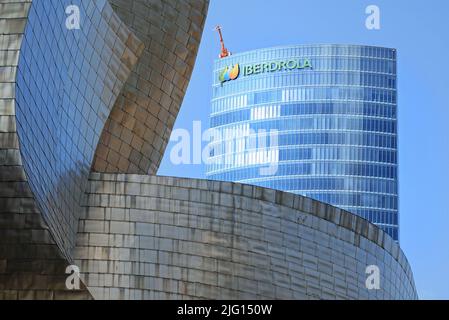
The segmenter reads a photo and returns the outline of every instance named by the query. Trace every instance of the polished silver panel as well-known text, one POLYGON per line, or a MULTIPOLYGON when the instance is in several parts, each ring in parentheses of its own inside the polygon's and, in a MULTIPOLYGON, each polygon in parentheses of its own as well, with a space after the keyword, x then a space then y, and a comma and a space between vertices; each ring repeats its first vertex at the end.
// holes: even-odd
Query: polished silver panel
POLYGON ((158 0, 137 0, 133 1, 109 0, 116 13, 145 45, 144 51, 116 102, 104 128, 93 165, 93 170, 97 172, 156 174, 185 94, 193 69, 205 21, 209 1, 191 0, 174 1, 158 0))

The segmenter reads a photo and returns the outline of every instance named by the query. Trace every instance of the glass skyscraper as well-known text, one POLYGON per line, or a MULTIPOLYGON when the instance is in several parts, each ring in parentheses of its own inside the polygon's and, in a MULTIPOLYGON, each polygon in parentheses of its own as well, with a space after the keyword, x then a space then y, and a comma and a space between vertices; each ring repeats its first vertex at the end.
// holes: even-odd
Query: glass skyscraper
POLYGON ((397 107, 396 50, 387 48, 353 45, 299 45, 263 49, 237 54, 215 61, 210 123, 215 132, 206 174, 209 179, 234 181, 287 191, 307 196, 336 206, 361 216, 376 224, 398 241, 398 237, 397 107), (267 170, 267 163, 274 170, 267 170))

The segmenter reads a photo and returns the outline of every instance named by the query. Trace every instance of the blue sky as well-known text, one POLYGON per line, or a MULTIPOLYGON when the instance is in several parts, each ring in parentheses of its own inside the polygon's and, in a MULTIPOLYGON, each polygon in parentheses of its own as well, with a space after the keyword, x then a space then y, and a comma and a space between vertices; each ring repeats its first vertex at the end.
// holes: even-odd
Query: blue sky
MULTIPOLYGON (((212 61, 217 58, 220 49, 217 34, 212 31, 215 25, 222 24, 226 45, 234 53, 260 48, 291 44, 331 43, 376 45, 396 48, 398 52, 399 133, 400 233, 401 246, 412 266, 419 295, 423 299, 449 299, 449 195, 449 40, 447 17, 449 10, 449 0, 414 1, 410 0, 338 0, 316 0, 312 1, 294 0, 211 0, 208 16, 201 45, 192 79, 175 127, 192 131, 192 121, 201 121, 204 129, 208 129, 212 78, 212 61), (365 26, 365 7, 373 4, 380 8, 381 30, 368 30, 365 26)), ((204 167, 200 165, 172 165, 167 151, 159 171, 161 175, 204 178, 204 167)), ((168 152, 175 143, 168 145, 168 152)))

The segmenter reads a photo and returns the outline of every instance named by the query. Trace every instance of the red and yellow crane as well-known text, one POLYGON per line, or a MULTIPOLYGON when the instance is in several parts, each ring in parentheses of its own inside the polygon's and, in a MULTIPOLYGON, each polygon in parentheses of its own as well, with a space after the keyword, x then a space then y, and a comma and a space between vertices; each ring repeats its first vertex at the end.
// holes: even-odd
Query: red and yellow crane
POLYGON ((215 29, 219 34, 221 46, 221 51, 219 57, 220 58, 224 58, 230 56, 231 54, 227 49, 225 46, 222 34, 222 30, 221 26, 217 25, 215 29))

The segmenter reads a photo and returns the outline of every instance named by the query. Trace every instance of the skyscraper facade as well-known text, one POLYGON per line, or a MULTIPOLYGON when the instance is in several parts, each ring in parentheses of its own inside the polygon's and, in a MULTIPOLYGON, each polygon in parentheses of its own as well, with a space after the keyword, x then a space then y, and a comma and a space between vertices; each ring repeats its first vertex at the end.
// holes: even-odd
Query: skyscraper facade
POLYGON ((207 169, 207 177, 212 179, 242 182, 304 195, 342 208, 369 220, 398 240, 397 124, 396 49, 354 45, 298 45, 257 50, 238 54, 215 61, 214 68, 213 96, 211 106, 210 126, 220 135, 212 145, 211 156, 207 169), (271 162, 273 170, 262 170, 271 162), (265 141, 262 150, 259 141, 265 141))

